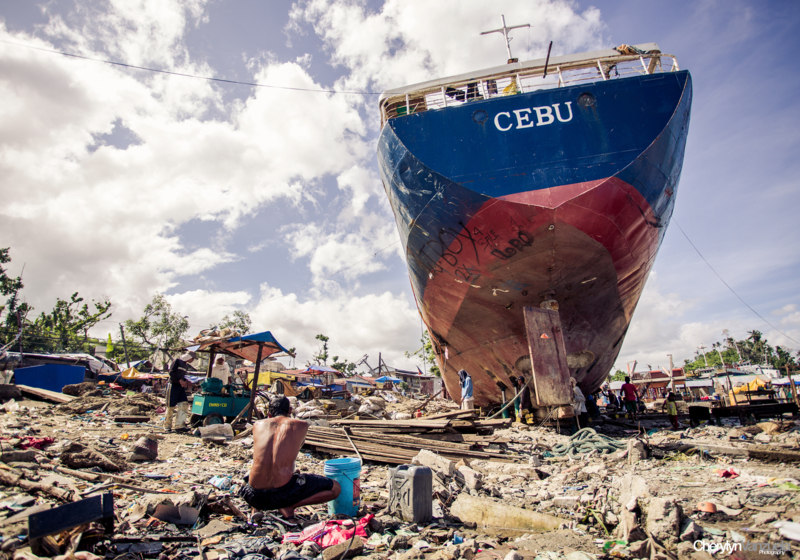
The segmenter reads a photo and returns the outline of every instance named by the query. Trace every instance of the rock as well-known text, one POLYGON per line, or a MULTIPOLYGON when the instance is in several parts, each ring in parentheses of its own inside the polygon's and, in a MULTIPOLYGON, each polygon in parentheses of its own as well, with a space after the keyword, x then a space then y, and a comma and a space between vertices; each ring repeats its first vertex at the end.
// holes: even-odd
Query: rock
POLYGON ((503 484, 513 479, 514 477, 510 475, 502 475, 497 478, 497 483, 502 484, 503 484))
POLYGON ((759 513, 753 517, 753 524, 757 526, 766 524, 776 520, 777 518, 777 514, 773 512, 763 512, 759 513))
POLYGON ((540 490, 536 495, 535 499, 539 502, 542 502, 550 500, 553 498, 553 494, 546 490, 540 490))
POLYGON ((614 525, 618 524, 619 521, 617 516, 613 513, 613 512, 609 511, 605 513, 604 517, 607 524, 614 525))
POLYGON ((597 464, 595 465, 591 465, 584 468, 579 471, 579 472, 590 475, 597 475, 603 477, 608 474, 603 464, 597 464))
POLYGON ((655 538, 664 543, 669 543, 673 544, 677 543, 680 532, 681 510, 675 498, 657 498, 651 498, 647 511, 647 518, 646 529, 655 538))
POLYGON ((396 535, 390 540, 389 545, 389 550, 396 550, 405 549, 409 547, 408 541, 408 537, 404 535, 396 535))
POLYGON ((364 543, 360 536, 356 536, 352 540, 352 544, 350 544, 350 538, 346 541, 323 550, 323 560, 342 560, 345 558, 350 558, 361 555, 364 550, 364 543))
MULTIPOLYGON (((423 551, 419 549, 415 548, 411 548, 406 552, 398 556, 396 560, 424 560, 425 556, 423 551)), ((328 560, 324 558, 323 560, 328 560)))
POLYGON ((581 504, 590 504, 594 499, 594 494, 590 493, 586 493, 581 495, 579 500, 581 504))
POLYGON ((695 552, 694 546, 693 542, 680 542, 677 547, 677 554, 678 558, 690 558, 693 552, 695 552))
POLYGON ((648 456, 646 447, 642 441, 635 439, 630 439, 627 444, 628 458, 628 464, 634 465, 640 461, 648 458, 648 456))
POLYGON ((512 550, 505 556, 504 560, 523 560, 523 557, 516 550, 512 550))
POLYGON ((772 436, 765 433, 760 433, 753 437, 753 439, 757 442, 766 444, 771 443, 772 439, 772 436))
POLYGON ((729 493, 722 496, 722 503, 725 507, 735 509, 741 509, 742 506, 739 497, 735 494, 729 493))
POLYGON ((684 521, 681 527, 679 540, 682 542, 693 542, 699 539, 702 533, 702 529, 693 521, 688 519, 684 521))
POLYGON ((481 488, 483 480, 483 475, 475 471, 467 466, 462 466, 458 468, 458 472, 462 477, 463 475, 464 483, 467 487, 467 488, 476 490, 481 488))
POLYGON ((560 507, 572 510, 579 504, 580 498, 577 496, 558 496, 552 499, 555 507, 560 507))
POLYGON ((629 473, 620 480, 620 486, 619 501, 624 506, 630 502, 632 498, 646 498, 650 496, 649 486, 643 477, 629 473))
POLYGON ((458 560, 460 552, 458 546, 454 545, 450 545, 442 548, 436 551, 433 555, 430 560, 458 560))
POLYGON ((414 458, 415 464, 418 464, 429 467, 437 471, 443 472, 448 477, 454 476, 455 472, 455 463, 428 450, 422 449, 414 458))

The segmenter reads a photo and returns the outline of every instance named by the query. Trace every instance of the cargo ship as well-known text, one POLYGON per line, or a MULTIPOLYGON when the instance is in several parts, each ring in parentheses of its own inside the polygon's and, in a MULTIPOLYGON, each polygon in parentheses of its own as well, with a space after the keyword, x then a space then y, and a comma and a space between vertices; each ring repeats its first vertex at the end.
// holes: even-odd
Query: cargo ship
POLYGON ((384 91, 380 98, 381 131, 377 151, 380 173, 404 247, 413 294, 434 345, 448 393, 459 402, 458 370, 465 369, 473 376, 475 406, 489 406, 502 402, 501 384, 510 387, 509 376, 530 375, 531 365, 522 308, 557 303, 572 374, 585 394, 599 388, 614 365, 673 211, 686 145, 692 96, 692 77, 654 43, 523 62, 511 59, 507 65, 384 91))

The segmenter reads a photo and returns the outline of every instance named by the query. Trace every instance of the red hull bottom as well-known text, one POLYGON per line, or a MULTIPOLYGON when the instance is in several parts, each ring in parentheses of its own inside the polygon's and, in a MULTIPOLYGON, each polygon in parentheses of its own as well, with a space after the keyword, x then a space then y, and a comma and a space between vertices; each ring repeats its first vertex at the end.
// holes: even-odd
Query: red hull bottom
POLYGON ((635 188, 616 177, 608 179, 518 194, 486 202, 448 246, 428 280, 419 310, 439 346, 444 381, 450 395, 461 400, 457 372, 463 368, 472 374, 476 406, 498 404, 503 400, 497 382, 510 386, 509 376, 525 374, 530 360, 523 316, 523 306, 538 307, 545 298, 558 300, 567 353, 590 351, 595 360, 585 367, 570 370, 585 393, 599 389, 615 361, 658 248, 658 234, 651 208, 635 188))

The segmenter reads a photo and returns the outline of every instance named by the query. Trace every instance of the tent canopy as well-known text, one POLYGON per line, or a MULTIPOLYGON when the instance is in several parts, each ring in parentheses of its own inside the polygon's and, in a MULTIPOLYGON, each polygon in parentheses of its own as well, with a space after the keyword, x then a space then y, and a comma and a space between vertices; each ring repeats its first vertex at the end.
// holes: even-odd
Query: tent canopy
POLYGON ((226 339, 219 339, 201 344, 198 348, 198 351, 205 352, 213 352, 219 354, 227 354, 241 358, 255 363, 258 359, 258 352, 259 346, 263 347, 261 358, 262 360, 272 355, 280 352, 289 353, 274 337, 268 330, 263 332, 242 336, 237 336, 226 339))
POLYGON ((383 376, 381 377, 376 379, 376 382, 384 383, 387 382, 399 383, 403 381, 402 380, 398 378, 387 376, 383 376))
POLYGON ((763 388, 767 388, 769 384, 759 378, 755 378, 754 380, 749 383, 743 385, 735 388, 733 390, 734 393, 741 393, 751 391, 757 391, 763 388))

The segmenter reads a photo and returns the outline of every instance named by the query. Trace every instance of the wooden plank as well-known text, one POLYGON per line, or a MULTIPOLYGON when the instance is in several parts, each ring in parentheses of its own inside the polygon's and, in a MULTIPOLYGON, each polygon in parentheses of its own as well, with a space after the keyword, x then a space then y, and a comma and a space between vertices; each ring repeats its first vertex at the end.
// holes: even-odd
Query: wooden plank
POLYGON ((24 385, 17 385, 17 388, 24 394, 33 396, 49 402, 53 402, 57 404, 64 404, 70 402, 76 398, 65 394, 38 388, 31 387, 24 385))
POLYGON ((114 423, 145 423, 150 421, 150 416, 119 416, 114 418, 114 423))
POLYGON ((473 417, 477 419, 477 415, 474 411, 464 410, 457 410, 455 411, 447 412, 423 417, 423 420, 449 419, 452 418, 460 418, 464 419, 473 417))
POLYGON ((430 421, 423 419, 419 420, 405 420, 401 421, 393 420, 336 420, 330 421, 330 425, 347 425, 355 427, 374 427, 397 428, 437 429, 441 429, 446 428, 449 424, 450 420, 430 421))
POLYGON ((682 450, 694 448, 720 454, 734 456, 740 456, 767 461, 794 462, 800 461, 800 452, 779 450, 765 446, 730 447, 697 443, 698 444, 682 445, 677 449, 682 450))
POLYGON ((558 312, 552 310, 524 306, 523 310, 532 366, 533 383, 536 402, 539 406, 552 406, 565 405, 571 402, 573 393, 569 381, 570 377, 560 318, 558 312))

